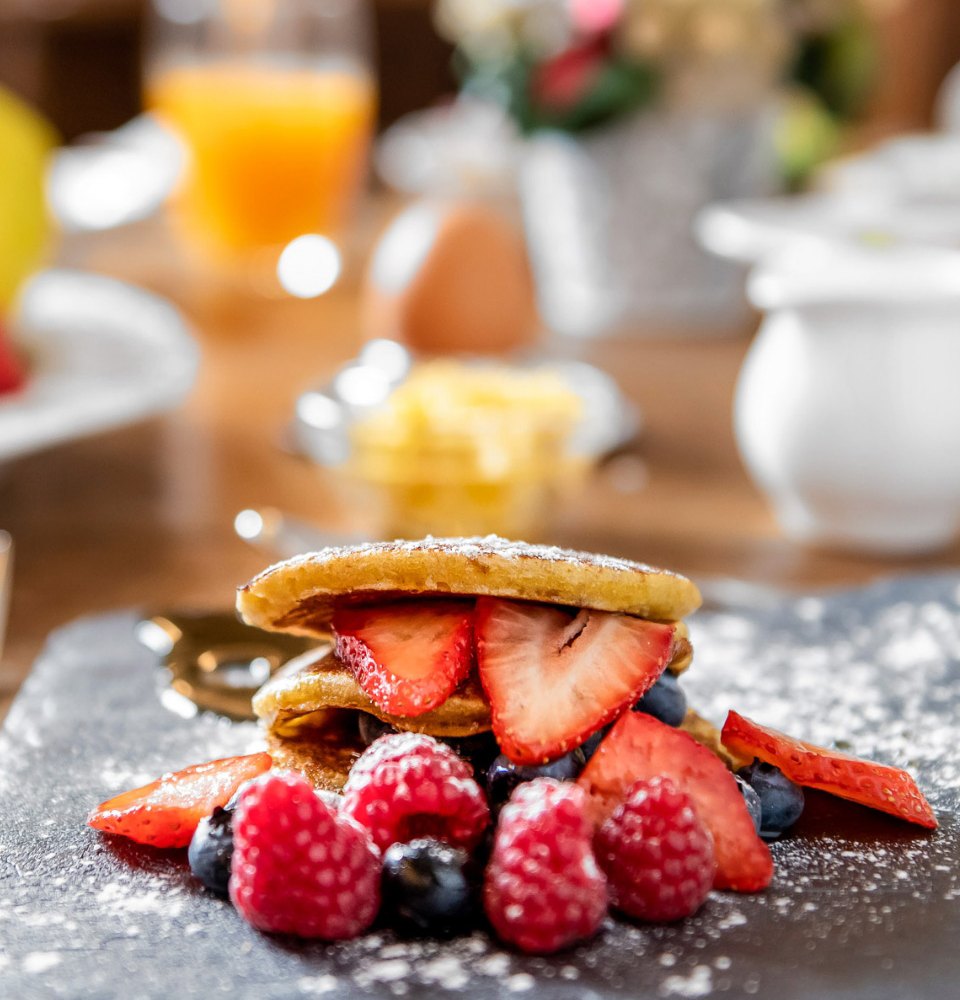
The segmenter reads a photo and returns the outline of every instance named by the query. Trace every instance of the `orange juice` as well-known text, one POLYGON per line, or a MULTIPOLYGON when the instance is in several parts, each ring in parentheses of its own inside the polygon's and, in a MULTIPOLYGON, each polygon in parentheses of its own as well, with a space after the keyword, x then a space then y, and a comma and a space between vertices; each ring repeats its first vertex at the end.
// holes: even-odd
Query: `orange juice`
POLYGON ((336 234, 342 227, 362 182, 376 105, 375 89, 369 77, 343 70, 291 68, 223 62, 175 67, 161 71, 148 83, 148 104, 180 134, 190 150, 191 165, 177 204, 190 236, 227 257, 259 248, 282 245, 304 233, 336 234))

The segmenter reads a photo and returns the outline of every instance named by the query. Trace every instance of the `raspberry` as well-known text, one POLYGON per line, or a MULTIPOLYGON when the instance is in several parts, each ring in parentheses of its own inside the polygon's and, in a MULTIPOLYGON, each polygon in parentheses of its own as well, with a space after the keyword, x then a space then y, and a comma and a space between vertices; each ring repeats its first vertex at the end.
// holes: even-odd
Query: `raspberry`
POLYGON ((382 852, 393 843, 405 842, 424 837, 433 837, 469 851, 479 842, 489 822, 489 809, 482 791, 473 779, 471 767, 450 748, 426 735, 411 733, 393 733, 377 739, 361 756, 353 767, 345 787, 341 813, 352 818, 369 830, 374 843, 382 852))
POLYGON ((691 799, 677 788, 669 778, 656 777, 650 780, 638 780, 631 787, 626 798, 601 827, 596 838, 597 860, 609 878, 612 904, 628 915, 650 921, 674 921, 694 913, 704 901, 713 883, 716 867, 712 837, 695 812, 691 799))
POLYGON ((370 926, 379 908, 380 860, 365 830, 329 807, 302 776, 273 771, 252 783, 242 794, 234 817, 234 849, 229 889, 231 900, 243 916, 259 930, 332 940, 352 938, 370 926))
POLYGON ((519 786, 501 813, 486 874, 484 905, 488 918, 501 939, 529 953, 552 953, 595 934, 606 914, 608 893, 606 879, 597 865, 591 849, 592 826, 586 814, 587 796, 577 785, 541 777, 519 786))

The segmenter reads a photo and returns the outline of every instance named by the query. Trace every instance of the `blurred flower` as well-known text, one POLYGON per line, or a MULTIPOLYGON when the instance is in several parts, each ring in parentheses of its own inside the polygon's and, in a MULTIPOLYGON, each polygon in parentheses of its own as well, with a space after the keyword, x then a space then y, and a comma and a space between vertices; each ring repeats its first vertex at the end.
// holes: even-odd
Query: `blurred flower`
POLYGON ((573 24, 577 31, 586 34, 603 34, 615 28, 623 15, 627 0, 569 0, 570 15, 573 24))
MULTIPOLYGON (((904 0, 438 0, 436 11, 438 29, 456 45, 467 89, 503 104, 523 131, 552 128, 576 131, 616 119, 655 101, 671 105, 732 111, 755 106, 788 84, 792 107, 806 106, 805 120, 812 121, 821 113, 838 123, 857 113, 873 79, 874 58, 868 18, 900 4, 904 0)), ((794 128, 796 136, 812 131, 808 128, 794 128)), ((818 132, 821 137, 831 130, 825 124, 818 132)))
POLYGON ((436 6, 435 22, 440 33, 452 41, 472 59, 503 60, 515 57, 525 50, 547 55, 560 51, 571 41, 573 30, 563 0, 439 0, 436 6))
POLYGON ((603 68, 607 54, 603 45, 592 40, 561 52, 535 68, 531 82, 531 98, 546 109, 561 112, 571 110, 595 84, 603 68))

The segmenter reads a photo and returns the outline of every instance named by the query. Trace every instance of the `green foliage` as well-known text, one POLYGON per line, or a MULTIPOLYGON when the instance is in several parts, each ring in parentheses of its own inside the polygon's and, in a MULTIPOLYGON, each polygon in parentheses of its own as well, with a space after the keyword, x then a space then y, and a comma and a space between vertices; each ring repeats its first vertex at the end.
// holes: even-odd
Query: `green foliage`
POLYGON ((605 124, 651 103, 657 95, 659 76, 650 65, 612 56, 601 67, 581 96, 567 107, 555 108, 538 101, 534 92, 535 65, 530 60, 518 59, 495 66, 469 67, 464 83, 467 90, 496 100, 505 106, 522 131, 527 134, 546 129, 580 132, 605 124))
POLYGON ((788 77, 816 95, 828 112, 841 121, 851 120, 863 111, 876 77, 878 60, 875 40, 868 24, 860 17, 851 17, 827 34, 812 35, 800 39, 796 57, 788 77))

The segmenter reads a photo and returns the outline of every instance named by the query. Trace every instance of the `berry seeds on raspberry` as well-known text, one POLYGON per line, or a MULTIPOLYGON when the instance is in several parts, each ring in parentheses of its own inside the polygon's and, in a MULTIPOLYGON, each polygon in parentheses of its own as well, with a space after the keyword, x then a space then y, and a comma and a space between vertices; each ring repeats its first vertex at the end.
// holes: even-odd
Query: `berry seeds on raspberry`
POLYGON ((271 772, 248 786, 241 795, 234 819, 234 847, 229 892, 236 909, 253 925, 263 931, 290 934, 333 941, 355 937, 367 929, 377 914, 380 900, 380 858, 364 829, 323 802, 306 779, 290 773, 271 772))
POLYGON ((346 784, 341 812, 368 828, 375 845, 383 852, 392 844, 424 837, 433 837, 469 851, 479 842, 489 822, 489 810, 483 792, 473 779, 471 766, 450 748, 429 736, 412 733, 394 733, 379 738, 363 753, 354 766, 346 784))
POLYGON ((577 785, 541 777, 519 786, 501 813, 486 874, 483 899, 486 913, 500 939, 529 953, 552 953, 595 935, 607 911, 608 884, 591 850, 592 827, 587 814, 587 796, 577 785))
POLYGON ((609 879, 612 904, 627 915, 650 921, 674 921, 693 914, 702 905, 712 886, 716 868, 712 837, 698 818, 692 800, 668 778, 656 777, 648 781, 640 780, 632 785, 626 798, 600 828, 595 841, 597 860, 609 879))

